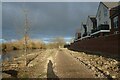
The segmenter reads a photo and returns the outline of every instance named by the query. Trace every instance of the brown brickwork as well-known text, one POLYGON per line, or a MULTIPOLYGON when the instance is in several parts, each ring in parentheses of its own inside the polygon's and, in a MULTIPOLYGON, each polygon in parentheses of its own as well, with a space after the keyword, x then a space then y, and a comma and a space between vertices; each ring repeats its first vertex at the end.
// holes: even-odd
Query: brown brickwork
POLYGON ((88 39, 76 41, 73 43, 71 43, 70 48, 70 49, 78 51, 88 51, 92 52, 101 53, 101 55, 104 54, 110 55, 114 55, 119 56, 120 52, 120 34, 116 34, 116 35, 103 36, 101 37, 88 39))
POLYGON ((119 6, 112 8, 110 11, 111 24, 111 34, 114 34, 115 30, 114 28, 114 24, 113 21, 114 17, 118 16, 118 25, 117 32, 118 30, 120 34, 120 4, 119 6))

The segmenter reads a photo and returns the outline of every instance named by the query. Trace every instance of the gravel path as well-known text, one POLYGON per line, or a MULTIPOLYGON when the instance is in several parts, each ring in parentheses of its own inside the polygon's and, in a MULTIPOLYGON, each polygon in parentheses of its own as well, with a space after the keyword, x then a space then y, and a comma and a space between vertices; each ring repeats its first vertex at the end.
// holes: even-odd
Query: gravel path
MULTIPOLYGON (((76 52, 68 50, 68 49, 61 48, 59 49, 49 49, 39 52, 31 53, 28 57, 28 58, 32 58, 27 67, 28 70, 27 71, 23 71, 27 68, 23 68, 19 66, 24 64, 21 63, 23 62, 22 57, 24 60, 24 56, 19 58, 14 59, 13 63, 9 64, 10 65, 6 64, 9 62, 3 63, 5 67, 3 67, 3 70, 8 70, 6 71, 13 70, 11 71, 15 70, 19 73, 16 76, 16 77, 21 78, 60 78, 58 79, 67 78, 92 78, 92 79, 97 77, 98 78, 104 78, 104 76, 102 77, 103 74, 99 73, 101 71, 96 70, 96 68, 101 70, 102 72, 102 69, 104 74, 106 70, 108 72, 107 73, 110 71, 109 67, 113 67, 114 67, 114 71, 113 69, 112 72, 109 73, 109 77, 116 70, 117 73, 119 73, 119 70, 118 70, 116 65, 118 62, 114 60, 109 59, 99 56, 101 57, 94 55, 90 55, 80 52, 76 52), (107 64, 104 66, 105 62, 107 64), (106 69, 106 66, 107 66, 108 68, 106 69), (36 56, 35 57, 35 58, 32 57, 36 56), (17 62, 22 62, 20 63, 17 62), (102 66, 101 64, 102 61, 102 66)), ((2 73, 4 74, 3 77, 11 77, 10 74, 8 74, 2 73)), ((117 76, 113 76, 111 77, 115 77, 117 76)), ((117 75, 116 73, 113 74, 117 75)))
POLYGON ((60 49, 56 56, 55 60, 55 64, 56 63, 54 67, 55 67, 55 71, 58 77, 59 76, 61 78, 95 78, 95 77, 92 72, 93 71, 91 71, 85 66, 75 59, 68 53, 65 52, 67 51, 65 51, 61 49, 60 49))

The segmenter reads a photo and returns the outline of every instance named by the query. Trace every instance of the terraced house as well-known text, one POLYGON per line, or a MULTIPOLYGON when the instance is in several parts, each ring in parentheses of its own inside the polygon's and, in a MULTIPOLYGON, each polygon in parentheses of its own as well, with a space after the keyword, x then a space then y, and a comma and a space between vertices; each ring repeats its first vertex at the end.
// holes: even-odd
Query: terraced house
POLYGON ((118 32, 118 29, 114 29, 114 28, 110 26, 116 25, 117 28, 118 22, 119 21, 117 16, 113 21, 113 17, 116 16, 113 14, 120 12, 118 11, 115 12, 114 9, 115 11, 115 7, 117 11, 118 9, 119 8, 115 6, 118 6, 118 2, 100 2, 98 8, 96 15, 97 16, 88 16, 87 21, 85 24, 82 24, 81 29, 81 40, 84 39, 93 38, 103 36, 109 35, 111 32, 111 31, 114 32, 112 31, 117 30, 115 33, 116 33, 118 32), (113 22, 114 22, 114 24, 112 23, 111 25, 111 19, 112 21, 113 22))
POLYGON ((81 30, 81 39, 77 39, 73 44, 72 42, 70 47, 72 50, 85 51, 97 53, 100 53, 102 56, 103 54, 108 55, 113 57, 117 56, 115 57, 118 57, 120 48, 119 49, 120 42, 119 44, 120 37, 119 39, 120 33, 120 2, 100 2, 98 8, 97 12, 95 17, 88 16, 87 22, 83 25, 80 27, 82 27, 81 30), (96 18, 96 22, 95 24, 95 20, 96 18), (94 18, 94 22, 93 20, 94 18), (113 55, 114 53, 114 56, 113 55))
POLYGON ((116 34, 120 33, 120 5, 119 5, 115 7, 110 10, 110 14, 111 22, 111 34, 116 34))
POLYGON ((82 39, 86 37, 87 37, 87 30, 86 23, 83 23, 82 21, 81 26, 81 31, 80 29, 81 35, 81 39, 82 39))
POLYGON ((75 34, 75 40, 77 40, 81 38, 81 34, 80 30, 77 30, 75 34))
POLYGON ((92 35, 97 36, 101 36, 108 35, 110 33, 111 25, 110 12, 110 10, 114 7, 118 6, 118 2, 100 2, 99 5, 96 16, 97 22, 97 29, 95 30, 94 31, 92 35), (94 32, 95 32, 95 33, 94 34, 94 32))
POLYGON ((95 16, 88 16, 86 24, 87 30, 87 34, 90 38, 91 36, 91 35, 94 29, 95 31, 97 27, 97 21, 95 16))
POLYGON ((82 38, 81 39, 89 38, 91 33, 93 32, 91 31, 97 28, 97 24, 96 17, 94 16, 88 16, 86 24, 82 24, 81 28, 82 26, 81 30, 82 28, 81 33, 82 38))

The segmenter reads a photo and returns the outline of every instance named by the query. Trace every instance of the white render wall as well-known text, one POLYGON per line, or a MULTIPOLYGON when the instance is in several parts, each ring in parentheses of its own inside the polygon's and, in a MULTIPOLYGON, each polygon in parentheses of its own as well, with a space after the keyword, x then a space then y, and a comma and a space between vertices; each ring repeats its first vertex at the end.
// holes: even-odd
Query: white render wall
POLYGON ((101 24, 105 24, 106 21, 109 25, 110 30, 111 28, 111 22, 109 16, 110 18, 110 10, 101 3, 100 4, 100 5, 98 9, 97 16, 96 14, 97 23, 97 27, 101 24), (104 16, 105 10, 104 10, 105 8, 107 12, 107 16, 104 16), (99 14, 100 16, 101 19, 99 21, 99 14))
POLYGON ((87 30, 87 34, 90 34, 92 29, 93 29, 93 23, 88 15, 87 23, 86 24, 87 30))
POLYGON ((85 29, 84 31, 83 23, 81 26, 81 38, 83 36, 85 29))

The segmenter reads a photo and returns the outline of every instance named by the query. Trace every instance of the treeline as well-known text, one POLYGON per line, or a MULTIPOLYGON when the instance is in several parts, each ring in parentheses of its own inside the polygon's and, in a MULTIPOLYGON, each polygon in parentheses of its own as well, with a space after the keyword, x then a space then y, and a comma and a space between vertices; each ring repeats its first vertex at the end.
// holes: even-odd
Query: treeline
POLYGON ((49 49, 57 48, 64 47, 64 46, 66 43, 64 39, 65 38, 59 37, 55 37, 57 38, 53 38, 51 41, 51 43, 47 44, 46 43, 46 48, 51 48, 49 49))
MULTIPOLYGON (((15 50, 23 50, 25 48, 24 41, 16 41, 14 42, 9 42, 1 44, 2 50, 3 52, 15 50)), ((45 49, 45 44, 41 41, 35 41, 29 40, 31 41, 28 41, 27 45, 27 49, 45 49)))
MULTIPOLYGON (((35 40, 31 40, 29 39, 27 43, 27 49, 48 49, 49 48, 50 49, 64 47, 64 46, 66 43, 64 39, 65 38, 58 37, 56 38, 54 38, 51 42, 51 43, 46 44, 42 41, 35 40)), ((4 52, 6 52, 14 50, 21 50, 25 49, 24 40, 23 38, 22 40, 11 42, 4 43, 0 44, 1 50, 4 52)))

